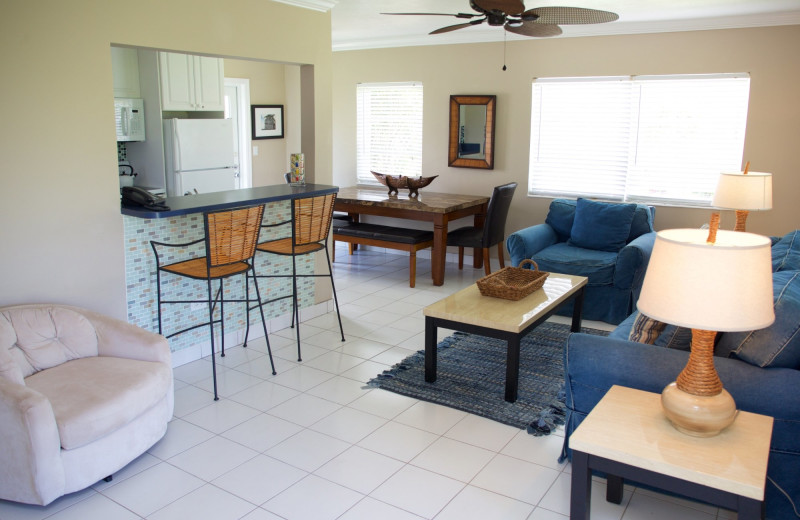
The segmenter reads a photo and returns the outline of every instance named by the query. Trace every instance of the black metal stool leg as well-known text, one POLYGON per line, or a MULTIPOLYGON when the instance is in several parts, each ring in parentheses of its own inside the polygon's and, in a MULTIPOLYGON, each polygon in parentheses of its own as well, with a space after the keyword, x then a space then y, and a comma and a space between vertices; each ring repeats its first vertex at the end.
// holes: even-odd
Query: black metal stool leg
POLYGON ((339 309, 335 286, 332 273, 332 269, 330 255, 326 246, 325 250, 327 262, 329 270, 329 276, 331 281, 332 289, 337 316, 338 321, 340 329, 341 337, 343 342, 346 341, 344 335, 342 323, 340 314, 339 309))
POLYGON ((224 295, 223 280, 224 279, 220 278, 220 287, 218 293, 220 304, 221 320, 220 318, 221 328, 221 357, 225 357, 225 340, 224 317, 224 295))
MULTIPOLYGON (((255 287, 256 291, 256 296, 258 300, 258 306, 262 322, 262 326, 264 331, 265 339, 268 351, 268 354, 272 370, 272 375, 276 375, 277 373, 275 368, 272 354, 267 331, 266 324, 263 312, 263 307, 261 303, 260 292, 258 285, 257 279, 258 278, 254 276, 255 287)), ((246 304, 249 309, 249 290, 248 292, 248 300, 246 304)), ((248 312, 248 324, 249 322, 249 310, 248 312)), ((252 265, 250 269, 254 269, 252 265)))
POLYGON ((296 334, 298 357, 298 362, 302 362, 300 340, 299 313, 297 282, 296 265, 296 258, 293 254, 292 259, 293 274, 292 278, 293 286, 293 320, 296 320, 297 324, 296 329, 296 334))
POLYGON ((157 300, 158 308, 157 306, 158 324, 158 333, 162 335, 162 324, 161 303, 160 280, 160 271, 157 266, 156 272, 157 282, 157 300))
POLYGON ((210 336, 211 351, 212 371, 213 378, 214 398, 215 401, 219 400, 218 396, 217 385, 214 339, 213 314, 214 305, 213 304, 212 293, 211 280, 210 277, 207 281, 208 293, 209 318, 210 336))
POLYGON ((246 303, 245 312, 246 330, 244 340, 242 345, 243 349, 247 347, 247 340, 249 335, 250 317, 250 309, 249 305, 250 301, 249 292, 249 271, 246 271, 244 279, 245 289, 245 305, 246 303))

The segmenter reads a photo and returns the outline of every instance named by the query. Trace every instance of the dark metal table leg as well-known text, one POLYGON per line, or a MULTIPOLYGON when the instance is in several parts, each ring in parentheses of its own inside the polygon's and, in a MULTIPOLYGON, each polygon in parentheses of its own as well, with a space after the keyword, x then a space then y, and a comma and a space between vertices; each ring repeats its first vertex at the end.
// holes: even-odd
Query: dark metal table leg
POLYGON ((608 474, 607 477, 607 484, 606 501, 616 504, 621 504, 623 493, 623 477, 608 474))
POLYGON ((737 518, 740 520, 763 520, 765 516, 765 510, 764 508, 765 502, 739 496, 738 499, 738 503, 737 518))
POLYGON ((584 299, 584 292, 585 286, 579 289, 574 298, 573 313, 571 328, 571 332, 580 332, 581 328, 582 316, 582 310, 584 299))
POLYGON ((570 520, 588 520, 590 516, 591 486, 591 476, 588 466, 588 455, 573 449, 571 483, 570 516, 570 520))
POLYGON ((437 325, 435 319, 427 316, 425 318, 425 382, 435 382, 437 377, 437 325))
POLYGON ((505 397, 505 401, 513 403, 517 400, 520 357, 520 334, 515 334, 507 340, 507 361, 506 374, 505 397))

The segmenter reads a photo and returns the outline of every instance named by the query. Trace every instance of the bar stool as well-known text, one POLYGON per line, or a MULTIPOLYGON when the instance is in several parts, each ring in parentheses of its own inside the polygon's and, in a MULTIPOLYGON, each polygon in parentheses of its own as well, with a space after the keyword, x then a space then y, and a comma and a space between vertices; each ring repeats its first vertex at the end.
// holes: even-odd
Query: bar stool
MULTIPOLYGON (((291 225, 291 235, 259 243, 256 249, 260 252, 292 257, 292 275, 264 274, 257 274, 254 269, 252 275, 248 274, 248 278, 292 278, 292 294, 281 296, 263 302, 259 302, 259 306, 292 297, 292 328, 297 324, 296 330, 298 361, 302 361, 300 345, 299 308, 297 301, 297 279, 304 277, 330 277, 342 341, 345 341, 334 281, 333 280, 330 256, 327 249, 327 245, 336 193, 295 199, 291 202, 291 216, 288 220, 261 226, 265 228, 274 228, 291 225), (297 257, 314 253, 321 250, 325 251, 329 274, 297 274, 297 257)), ((249 325, 245 337, 245 344, 249 330, 249 325)))
MULTIPOLYGON (((181 304, 207 302, 210 321, 184 328, 167 336, 167 338, 208 325, 210 329, 211 355, 214 392, 214 401, 218 400, 216 372, 214 323, 219 323, 221 332, 221 356, 224 356, 224 302, 245 302, 248 330, 249 332, 249 302, 260 301, 260 294, 257 279, 255 284, 256 300, 250 299, 249 284, 245 284, 245 299, 224 300, 224 279, 244 273, 247 281, 247 273, 253 270, 253 260, 263 216, 264 206, 260 205, 204 213, 204 238, 186 243, 167 243, 151 241, 151 246, 155 254, 157 280, 159 333, 162 334, 162 317, 161 308, 163 304, 181 304), (161 289, 161 280, 162 272, 207 282, 207 300, 162 300, 161 289), (159 255, 158 247, 186 247, 205 242, 205 256, 184 260, 162 265, 162 259, 159 255), (212 280, 219 280, 219 287, 216 294, 212 297, 212 280), (214 320, 214 311, 218 301, 220 308, 220 319, 214 320)), ((272 372, 276 374, 263 313, 263 309, 259 306, 272 372)))

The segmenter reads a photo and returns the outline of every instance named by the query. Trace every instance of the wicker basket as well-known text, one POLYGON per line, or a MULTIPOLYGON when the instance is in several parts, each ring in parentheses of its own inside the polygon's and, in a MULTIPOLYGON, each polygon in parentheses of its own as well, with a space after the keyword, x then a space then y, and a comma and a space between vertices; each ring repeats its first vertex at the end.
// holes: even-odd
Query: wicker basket
POLYGON ((516 301, 529 295, 542 287, 549 273, 538 270, 538 266, 533 260, 527 259, 521 262, 518 267, 506 267, 496 272, 477 280, 477 285, 482 295, 516 301), (528 263, 533 264, 534 270, 522 268, 528 263))

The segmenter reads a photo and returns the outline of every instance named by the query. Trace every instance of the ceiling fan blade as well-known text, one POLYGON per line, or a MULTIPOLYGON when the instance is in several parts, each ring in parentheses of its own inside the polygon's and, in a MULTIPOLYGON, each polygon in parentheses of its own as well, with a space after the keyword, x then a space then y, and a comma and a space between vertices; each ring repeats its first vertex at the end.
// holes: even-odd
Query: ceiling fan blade
POLYGON ((403 16, 408 15, 416 16, 421 15, 449 16, 460 18, 471 18, 483 15, 478 14, 462 13, 452 14, 448 13, 379 13, 385 15, 399 15, 403 16))
POLYGON ((474 20, 470 22, 448 26, 437 29, 428 33, 431 35, 444 33, 452 31, 471 26, 472 25, 477 25, 484 22, 486 18, 483 18, 479 20, 474 20))
POLYGON ((619 19, 618 14, 606 11, 574 7, 541 7, 531 9, 522 13, 522 18, 533 15, 538 17, 534 23, 541 24, 590 24, 605 23, 615 21, 619 19))
POLYGON ((552 24, 545 24, 533 22, 525 22, 520 25, 515 25, 505 24, 505 30, 509 32, 531 37, 550 37, 562 34, 562 30, 558 25, 552 24))
POLYGON ((481 10, 485 12, 495 10, 501 11, 507 15, 520 15, 525 9, 524 4, 522 0, 471 0, 471 4, 474 4, 473 7, 477 6, 481 10))

